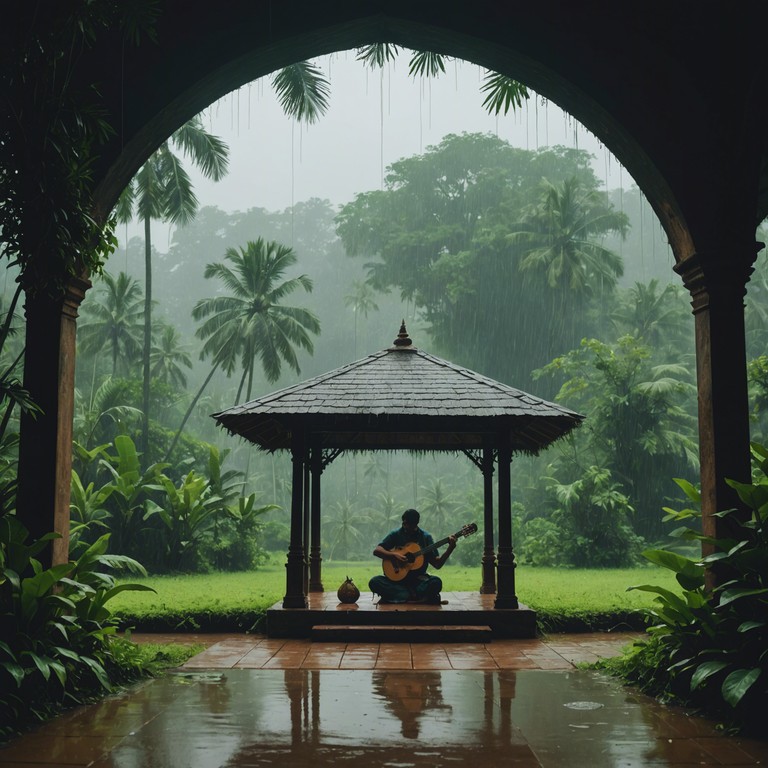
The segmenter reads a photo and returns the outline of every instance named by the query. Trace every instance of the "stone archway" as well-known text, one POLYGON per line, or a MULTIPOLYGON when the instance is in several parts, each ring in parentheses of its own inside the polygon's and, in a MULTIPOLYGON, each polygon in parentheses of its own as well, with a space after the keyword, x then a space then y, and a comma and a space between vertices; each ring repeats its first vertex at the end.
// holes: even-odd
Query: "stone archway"
MULTIPOLYGON (((758 52, 768 11, 764 5, 728 10, 719 4, 662 6, 618 9, 610 3, 591 3, 588 9, 565 0, 539 7, 482 0, 474 3, 392 0, 364 4, 345 2, 323 5, 299 0, 290 4, 233 0, 224 8, 165 0, 157 26, 157 43, 134 50, 121 45, 116 33, 104 33, 82 59, 74 76, 90 83, 93 71, 100 71, 105 104, 120 126, 95 167, 94 211, 104 219, 125 184, 157 145, 184 121, 233 88, 297 60, 380 40, 461 57, 522 80, 578 118, 608 147, 638 182, 667 232, 679 271, 692 295, 696 315, 703 506, 712 533, 719 524, 712 513, 734 503, 724 479, 749 477, 745 360, 743 337, 743 296, 756 252, 754 228, 768 210, 768 184, 760 187, 768 119, 766 72, 758 52), (725 50, 729 43, 741 50, 741 57, 701 56, 702 51, 725 50), (729 100, 717 98, 727 88, 729 100)), ((71 360, 72 333, 45 334, 46 317, 65 311, 28 302, 27 382, 34 398, 50 405, 43 418, 24 423, 20 463, 19 513, 37 531, 50 530, 50 508, 60 529, 68 512, 61 486, 67 475, 67 423, 71 424, 71 396, 67 396, 66 360, 71 360)), ((69 303, 65 317, 72 318, 77 308, 69 303)))

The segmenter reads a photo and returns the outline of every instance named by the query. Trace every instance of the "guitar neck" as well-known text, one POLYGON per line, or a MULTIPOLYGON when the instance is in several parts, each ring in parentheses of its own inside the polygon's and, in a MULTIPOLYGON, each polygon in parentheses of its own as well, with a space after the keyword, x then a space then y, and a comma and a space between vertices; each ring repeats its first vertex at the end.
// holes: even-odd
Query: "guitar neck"
MULTIPOLYGON (((448 536, 421 549, 414 553, 414 557, 420 556, 440 547, 449 542, 451 536, 448 536)), ((466 534, 463 529, 452 535, 456 538, 458 538, 466 534)))

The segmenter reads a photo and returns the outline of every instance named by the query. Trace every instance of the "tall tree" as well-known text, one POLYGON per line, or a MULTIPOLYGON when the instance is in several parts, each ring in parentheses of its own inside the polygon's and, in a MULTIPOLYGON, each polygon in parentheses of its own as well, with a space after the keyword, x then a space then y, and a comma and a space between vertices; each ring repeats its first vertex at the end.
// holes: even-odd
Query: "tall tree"
POLYGON ((153 220, 183 225, 189 223, 197 212, 198 204, 190 179, 179 157, 173 150, 179 150, 195 164, 206 177, 218 182, 228 170, 228 147, 223 141, 205 130, 200 117, 196 116, 184 124, 153 153, 122 193, 117 206, 118 221, 128 222, 136 215, 143 222, 145 247, 145 298, 144 302, 142 424, 141 442, 143 451, 147 449, 150 413, 150 391, 152 343, 152 255, 151 224, 153 220))
POLYGON ((182 390, 187 384, 186 374, 182 371, 182 366, 188 369, 192 369, 192 360, 180 341, 180 335, 174 326, 166 324, 161 324, 159 336, 151 351, 151 376, 166 382, 172 386, 182 390))
MULTIPOLYGON (((398 288, 403 298, 412 301, 428 322, 438 349, 460 363, 520 387, 528 385, 530 373, 572 345, 554 344, 551 339, 558 319, 543 308, 552 306, 554 289, 519 270, 520 250, 509 238, 513 223, 521 219, 526 206, 535 200, 543 176, 557 183, 571 177, 579 178, 584 190, 596 190, 598 185, 588 152, 559 147, 535 151, 521 150, 490 134, 447 135, 438 146, 431 147, 423 154, 401 160, 388 167, 385 189, 362 193, 342 208, 337 218, 337 230, 348 255, 367 259, 368 281, 375 289, 398 288), (510 306, 513 311, 499 312, 500 306, 510 306)), ((581 323, 581 335, 590 335, 581 323)))
POLYGON ((345 307, 352 308, 354 315, 354 354, 357 358, 357 344, 358 314, 362 314, 367 319, 370 311, 378 311, 379 308, 374 299, 375 293, 367 282, 359 280, 355 280, 352 284, 352 291, 344 297, 345 307))
POLYGON ((683 298, 684 287, 671 283, 660 289, 659 281, 655 278, 646 283, 637 282, 628 290, 618 292, 616 308, 610 313, 611 320, 620 335, 628 333, 658 351, 668 349, 679 359, 681 350, 688 348, 692 354, 693 348, 692 318, 683 298))
POLYGON ((105 272, 94 296, 83 304, 83 321, 79 324, 78 335, 79 348, 83 353, 95 355, 106 348, 110 354, 112 375, 117 374, 119 368, 126 370, 139 356, 141 349, 140 341, 143 307, 142 291, 141 286, 124 272, 120 272, 116 278, 105 272))
POLYGON ((623 272, 622 258, 599 243, 598 238, 609 232, 625 233, 629 225, 626 215, 613 209, 603 194, 592 188, 588 188, 577 177, 569 177, 558 183, 543 180, 538 200, 526 208, 520 221, 514 224, 508 238, 512 245, 521 249, 520 271, 538 274, 551 290, 552 314, 560 319, 560 334, 569 349, 579 340, 569 330, 577 326, 573 319, 574 313, 583 313, 588 298, 612 291, 623 272))
POLYGON ((660 362, 651 348, 633 336, 625 335, 612 344, 593 339, 583 339, 581 346, 554 360, 538 373, 557 376, 563 383, 556 399, 586 415, 585 423, 567 444, 574 449, 569 453, 563 452, 558 464, 559 482, 572 483, 591 466, 609 469, 636 511, 636 531, 649 540, 657 540, 663 534, 659 511, 670 488, 670 477, 698 469, 694 384, 690 364, 660 362))
POLYGON ((241 248, 227 248, 224 262, 207 264, 204 277, 219 279, 227 294, 200 300, 193 310, 194 320, 204 320, 195 333, 204 343, 200 355, 201 359, 211 358, 211 371, 193 400, 169 451, 169 456, 195 404, 215 372, 220 368, 230 377, 239 366, 242 370, 236 400, 240 400, 244 387, 247 401, 251 397, 256 361, 260 362, 268 382, 278 381, 284 363, 298 374, 300 370, 296 347, 313 352, 313 344, 310 334, 320 334, 320 324, 315 314, 305 308, 283 305, 283 300, 299 288, 311 293, 312 281, 306 274, 284 280, 285 272, 296 264, 297 258, 293 249, 276 242, 266 242, 260 238, 241 248))

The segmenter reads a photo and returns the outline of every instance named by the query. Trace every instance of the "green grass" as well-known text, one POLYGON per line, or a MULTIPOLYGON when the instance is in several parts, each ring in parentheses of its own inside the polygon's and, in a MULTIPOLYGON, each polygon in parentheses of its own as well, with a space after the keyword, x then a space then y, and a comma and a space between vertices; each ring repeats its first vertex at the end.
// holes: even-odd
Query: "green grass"
MULTIPOLYGON (((109 604, 122 618, 123 624, 147 631, 201 630, 206 631, 257 630, 266 610, 283 597, 285 590, 285 565, 270 565, 253 572, 151 577, 144 579, 128 579, 150 585, 158 592, 121 592, 109 604)), ((639 611, 652 605, 653 594, 638 591, 626 592, 627 587, 640 584, 654 584, 675 590, 676 584, 673 572, 655 568, 584 570, 523 567, 516 569, 516 590, 520 601, 536 611, 542 630, 558 631, 603 628, 625 625, 640 628, 643 622, 639 611)), ((374 563, 324 563, 322 576, 326 591, 335 592, 348 575, 362 591, 367 591, 368 579, 379 572, 374 563)), ((445 591, 477 591, 481 582, 480 569, 449 565, 440 571, 445 591)))

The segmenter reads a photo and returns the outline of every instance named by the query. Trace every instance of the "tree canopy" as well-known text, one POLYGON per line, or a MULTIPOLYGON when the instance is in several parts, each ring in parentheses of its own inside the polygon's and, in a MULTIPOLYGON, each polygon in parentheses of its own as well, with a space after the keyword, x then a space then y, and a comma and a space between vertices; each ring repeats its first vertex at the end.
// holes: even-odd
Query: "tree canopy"
POLYGON ((422 313, 441 352, 488 375, 523 387, 530 382, 530 372, 565 351, 590 330, 587 306, 612 290, 621 271, 621 259, 600 246, 598 238, 607 232, 626 230, 627 218, 613 209, 604 193, 600 192, 587 152, 559 147, 531 151, 513 147, 491 134, 450 135, 424 153, 389 165, 384 189, 362 193, 339 211, 336 228, 349 256, 365 258, 369 284, 380 291, 395 288, 422 313), (568 340, 563 339, 564 328, 569 328, 568 340))

